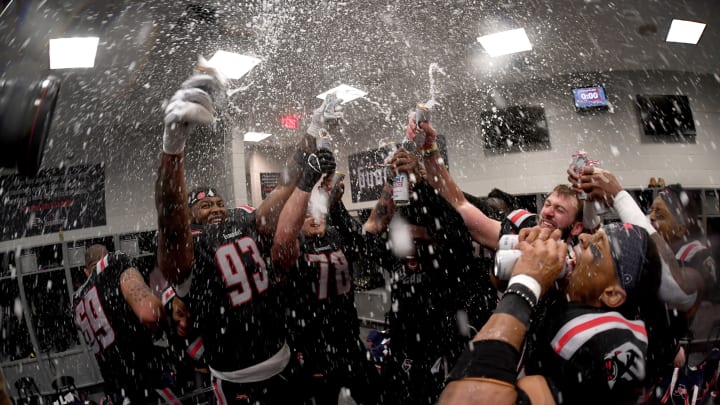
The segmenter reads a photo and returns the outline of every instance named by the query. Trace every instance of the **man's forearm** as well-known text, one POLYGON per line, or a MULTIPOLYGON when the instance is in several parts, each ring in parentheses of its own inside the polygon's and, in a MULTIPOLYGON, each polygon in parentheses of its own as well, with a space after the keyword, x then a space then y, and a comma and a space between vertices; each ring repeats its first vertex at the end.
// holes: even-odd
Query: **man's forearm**
POLYGON ((165 277, 173 284, 179 284, 188 277, 192 263, 192 236, 190 230, 190 212, 187 201, 187 188, 185 180, 184 161, 184 154, 172 155, 161 153, 158 177, 156 182, 155 199, 158 218, 158 264, 165 277))
POLYGON ((427 175, 426 179, 451 206, 456 209, 461 216, 473 239, 482 245, 491 249, 496 249, 501 227, 500 222, 487 217, 481 210, 468 202, 459 186, 455 182, 450 175, 442 161, 439 153, 436 153, 424 159, 427 175))
POLYGON ((304 165, 304 155, 315 151, 315 141, 313 137, 305 133, 300 139, 294 152, 287 160, 283 175, 281 179, 282 183, 275 188, 267 197, 260 206, 256 213, 258 231, 261 235, 272 237, 277 227, 280 214, 285 204, 295 188, 302 173, 304 165), (303 159, 299 159, 301 155, 303 159))
POLYGON ((284 270, 290 269, 295 263, 299 253, 297 239, 303 224, 308 203, 310 197, 310 193, 295 188, 289 199, 279 216, 278 224, 278 228, 275 234, 271 254, 273 262, 280 268, 284 270))
POLYGON ((393 216, 396 207, 392 197, 393 192, 391 183, 385 181, 380 197, 363 227, 365 231, 374 234, 379 234, 385 231, 393 216))

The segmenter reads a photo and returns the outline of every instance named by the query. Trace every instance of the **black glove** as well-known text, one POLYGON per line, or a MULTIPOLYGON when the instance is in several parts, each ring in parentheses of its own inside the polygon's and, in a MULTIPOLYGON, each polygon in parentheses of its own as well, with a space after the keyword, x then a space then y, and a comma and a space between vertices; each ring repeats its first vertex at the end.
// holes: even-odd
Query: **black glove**
POLYGON ((321 149, 314 153, 307 155, 304 165, 303 172, 298 183, 297 188, 306 192, 311 192, 316 183, 319 181, 323 174, 334 172, 336 167, 334 156, 329 150, 321 149))

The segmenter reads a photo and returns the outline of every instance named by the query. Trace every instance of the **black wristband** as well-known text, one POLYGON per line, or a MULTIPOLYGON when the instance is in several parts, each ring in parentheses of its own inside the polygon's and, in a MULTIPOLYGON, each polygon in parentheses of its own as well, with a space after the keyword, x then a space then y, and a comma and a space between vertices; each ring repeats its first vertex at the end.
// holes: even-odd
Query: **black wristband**
POLYGON ((463 353, 447 377, 448 382, 470 377, 493 379, 515 385, 517 378, 517 368, 520 357, 520 352, 508 343, 500 340, 481 340, 472 342, 470 345, 463 353))
POLYGON ((503 313, 508 314, 516 318, 528 328, 529 325, 532 308, 528 299, 524 298, 519 294, 509 289, 508 289, 503 296, 494 312, 498 314, 503 313))
POLYGON ((532 290, 527 286, 523 284, 519 283, 511 283, 506 289, 505 294, 516 294, 520 296, 525 299, 532 309, 537 304, 538 298, 532 290))

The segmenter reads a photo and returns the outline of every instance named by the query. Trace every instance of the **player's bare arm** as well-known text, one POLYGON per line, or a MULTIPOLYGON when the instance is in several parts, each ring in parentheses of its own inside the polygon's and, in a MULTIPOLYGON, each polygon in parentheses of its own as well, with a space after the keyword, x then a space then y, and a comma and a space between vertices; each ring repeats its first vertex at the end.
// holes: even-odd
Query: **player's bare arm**
POLYGON ((158 330, 160 326, 160 322, 165 316, 162 304, 159 298, 154 295, 149 287, 145 282, 141 274, 135 268, 128 268, 120 275, 120 289, 126 301, 143 324, 149 329, 154 331, 158 330))

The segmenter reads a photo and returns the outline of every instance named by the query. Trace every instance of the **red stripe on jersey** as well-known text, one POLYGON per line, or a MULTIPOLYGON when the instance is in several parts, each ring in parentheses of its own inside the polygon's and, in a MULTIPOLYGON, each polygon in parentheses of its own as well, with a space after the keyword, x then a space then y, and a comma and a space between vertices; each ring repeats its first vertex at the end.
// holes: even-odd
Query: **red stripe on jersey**
POLYGON ((552 344, 553 348, 561 357, 569 359, 575 352, 579 348, 590 339, 599 333, 612 329, 623 329, 630 330, 638 339, 647 343, 647 332, 644 325, 641 321, 629 321, 617 312, 611 312, 603 315, 595 314, 589 314, 578 317, 570 321, 560 329, 553 339, 552 344))
POLYGON ((510 213, 508 217, 512 223, 519 227, 522 222, 529 216, 533 215, 532 213, 526 210, 522 209, 518 209, 510 213))
POLYGON ((255 208, 251 206, 247 205, 242 205, 237 207, 237 208, 241 209, 247 212, 247 213, 251 213, 254 212, 255 208))
POLYGON ((189 355, 190 355, 192 359, 198 360, 204 351, 204 344, 203 340, 200 336, 192 343, 190 345, 187 350, 189 355))
POLYGON ((198 229, 194 230, 192 230, 191 233, 192 236, 196 236, 202 233, 202 230, 198 229))
POLYGON ((693 256, 698 251, 703 249, 705 247, 697 241, 692 242, 687 244, 680 248, 680 249, 676 255, 676 259, 683 261, 686 261, 693 256))
POLYGON ((226 405, 226 401, 220 385, 220 380, 216 377, 213 378, 213 383, 212 383, 215 393, 215 395, 219 405, 226 405))
POLYGON ((169 403, 173 405, 181 405, 181 403, 171 390, 167 388, 163 388, 163 389, 156 390, 161 397, 163 398, 166 403, 169 403))
POLYGON ((99 261, 96 267, 96 271, 98 275, 99 274, 103 272, 106 268, 108 265, 108 255, 106 255, 103 259, 99 261))

